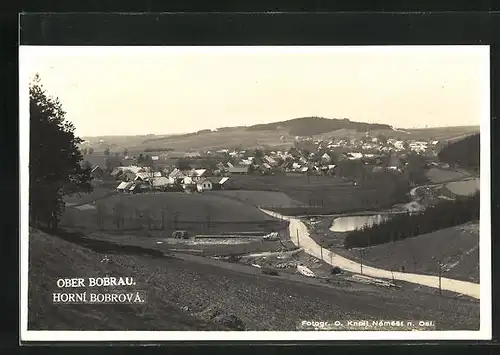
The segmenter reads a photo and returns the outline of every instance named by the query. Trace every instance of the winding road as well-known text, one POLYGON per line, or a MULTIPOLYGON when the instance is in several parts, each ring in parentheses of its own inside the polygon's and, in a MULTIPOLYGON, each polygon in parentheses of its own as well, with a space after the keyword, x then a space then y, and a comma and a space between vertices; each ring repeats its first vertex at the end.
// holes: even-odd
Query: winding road
MULTIPOLYGON (((261 211, 275 218, 282 219, 289 221, 290 238, 295 245, 303 250, 308 254, 322 260, 328 264, 333 266, 337 266, 344 270, 355 273, 389 280, 393 279, 421 285, 434 288, 439 288, 439 277, 427 275, 398 272, 393 272, 386 270, 363 265, 361 270, 361 264, 336 254, 330 250, 323 248, 319 245, 310 237, 307 227, 303 222, 296 218, 281 215, 275 212, 261 209, 261 211)), ((469 296, 478 299, 480 298, 480 285, 475 283, 441 277, 441 289, 469 296)))

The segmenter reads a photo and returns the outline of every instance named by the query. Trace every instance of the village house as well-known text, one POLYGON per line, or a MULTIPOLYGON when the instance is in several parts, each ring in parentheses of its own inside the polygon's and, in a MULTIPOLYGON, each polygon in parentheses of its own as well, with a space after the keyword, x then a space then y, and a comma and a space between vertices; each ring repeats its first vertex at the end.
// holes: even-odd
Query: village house
POLYGON ((184 157, 187 158, 197 158, 201 156, 199 152, 188 152, 184 154, 184 157))
POLYGON ((175 182, 176 183, 181 183, 186 176, 182 171, 177 168, 175 168, 169 175, 168 177, 173 179, 175 182))
POLYGON ((158 190, 162 190, 166 189, 167 186, 173 183, 173 179, 168 179, 170 178, 159 176, 161 177, 155 177, 152 182, 152 185, 153 189, 158 190))
POLYGON ((101 179, 104 175, 104 170, 97 165, 91 171, 91 176, 95 179, 101 179))
POLYGON ((119 192, 128 192, 128 191, 133 184, 134 186, 134 183, 132 182, 127 182, 123 181, 117 186, 116 190, 119 192))
POLYGON ((202 178, 202 179, 197 181, 196 186, 197 191, 199 192, 208 191, 212 190, 212 182, 210 179, 206 178, 202 178))
POLYGON ((323 164, 327 164, 331 162, 331 160, 330 156, 326 153, 324 153, 321 157, 321 163, 323 164))

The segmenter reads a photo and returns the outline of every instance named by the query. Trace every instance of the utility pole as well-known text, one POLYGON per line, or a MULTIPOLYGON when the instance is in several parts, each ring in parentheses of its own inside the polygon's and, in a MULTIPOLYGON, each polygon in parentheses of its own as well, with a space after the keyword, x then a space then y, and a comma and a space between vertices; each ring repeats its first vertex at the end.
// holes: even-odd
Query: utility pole
POLYGON ((322 246, 320 246, 321 260, 322 262, 323 260, 323 250, 322 246))
POLYGON ((297 235, 296 233, 297 240, 297 244, 298 248, 300 248, 299 233, 298 227, 296 230, 297 235))
POLYGON ((360 250, 361 262, 361 274, 363 274, 363 250, 360 250))
POLYGON ((441 280, 442 272, 441 266, 441 262, 438 262, 438 269, 439 285, 439 293, 442 294, 441 280))

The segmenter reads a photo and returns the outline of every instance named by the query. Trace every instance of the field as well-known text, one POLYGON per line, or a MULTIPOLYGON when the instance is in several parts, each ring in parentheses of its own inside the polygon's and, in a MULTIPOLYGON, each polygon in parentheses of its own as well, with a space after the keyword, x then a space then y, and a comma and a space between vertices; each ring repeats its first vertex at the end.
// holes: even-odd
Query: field
POLYGON ((449 170, 437 168, 431 168, 426 171, 426 175, 429 180, 433 183, 437 184, 450 181, 463 179, 469 176, 464 172, 453 170, 449 170))
POLYGON ((150 192, 148 193, 129 195, 116 194, 99 200, 94 204, 89 204, 66 208, 62 221, 63 226, 99 229, 99 220, 103 220, 103 230, 131 230, 142 231, 156 235, 170 235, 174 229, 184 229, 193 234, 201 234, 258 231, 266 232, 282 229, 283 223, 268 216, 255 207, 231 198, 227 198, 213 194, 191 194, 172 192, 150 192), (113 210, 119 203, 122 207, 123 225, 117 228, 113 210))
POLYGON ((297 215, 309 213, 314 214, 330 214, 378 208, 385 208, 390 206, 395 202, 385 193, 381 192, 383 188, 383 182, 373 183, 369 186, 353 185, 353 183, 336 177, 326 176, 290 175, 274 175, 270 176, 248 175, 235 176, 231 177, 231 187, 245 190, 278 191, 282 192, 297 203, 291 204, 286 201, 269 199, 269 204, 260 203, 261 206, 286 215, 297 215))
POLYGON ((296 275, 283 275, 275 276, 263 275, 258 268, 193 256, 167 256, 119 247, 114 252, 97 250, 91 246, 84 247, 32 229, 30 236, 29 329, 74 330, 211 330, 217 328, 212 322, 205 320, 207 314, 216 309, 226 314, 235 315, 243 322, 246 330, 295 330, 298 322, 303 319, 436 319, 437 330, 468 329, 479 329, 479 302, 462 300, 444 295, 440 297, 407 289, 394 289, 340 282, 336 282, 334 278, 328 284, 296 275), (147 291, 147 303, 143 305, 76 305, 56 306, 51 304, 51 293, 56 290, 56 279, 62 277, 94 277, 100 275, 112 275, 134 277, 137 283, 137 289, 147 291), (107 263, 102 262, 105 254, 109 257, 107 263))
POLYGON ((237 200, 253 206, 288 206, 290 207, 303 205, 301 203, 292 199, 282 192, 271 191, 245 190, 222 190, 220 191, 208 191, 203 194, 210 195, 220 196, 237 200))
MULTIPOLYGON (((387 243, 371 247, 363 248, 363 262, 368 265, 385 269, 399 271, 404 267, 405 271, 433 275, 438 275, 438 262, 443 263, 443 276, 468 281, 479 282, 479 228, 478 223, 469 223, 421 235, 392 243, 387 243)), ((332 250, 341 255, 360 262, 360 253, 359 249, 347 250, 342 247, 344 238, 348 233, 335 233, 328 230, 331 223, 332 218, 322 218, 319 223, 315 223, 310 229, 312 231, 311 235, 316 241, 327 248, 336 245, 332 250)))
POLYGON ((462 196, 466 196, 474 194, 480 187, 479 184, 479 179, 472 179, 470 180, 469 180, 453 182, 446 184, 446 188, 452 193, 456 195, 462 196))

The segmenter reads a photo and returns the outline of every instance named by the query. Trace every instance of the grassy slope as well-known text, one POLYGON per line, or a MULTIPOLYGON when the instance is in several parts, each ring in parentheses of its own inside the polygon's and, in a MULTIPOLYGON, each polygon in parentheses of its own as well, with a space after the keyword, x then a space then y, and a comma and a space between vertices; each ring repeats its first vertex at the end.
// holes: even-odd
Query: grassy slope
POLYGON ((94 277, 110 275, 117 276, 137 276, 136 272, 129 268, 115 263, 101 263, 102 255, 33 229, 30 233, 30 274, 28 310, 29 322, 29 329, 38 330, 217 330, 216 326, 191 316, 181 310, 174 300, 164 297, 155 286, 151 287, 142 277, 137 286, 139 290, 147 290, 147 304, 143 305, 55 305, 51 303, 51 292, 61 292, 56 286, 56 279, 63 277, 94 277))
MULTIPOLYGON (((400 270, 403 265, 406 271, 434 275, 438 274, 437 262, 440 261, 450 267, 449 271, 444 271, 443 276, 468 281, 479 282, 479 256, 478 252, 479 238, 479 227, 477 223, 470 223, 453 227, 392 243, 388 243, 367 248, 363 248, 364 252, 363 260, 366 264, 386 269, 400 270), (413 253, 417 264, 413 264, 413 253)), ((324 218, 321 222, 315 225, 312 235, 315 240, 327 248, 331 245, 342 245, 346 233, 334 233, 328 230, 331 223, 332 218, 324 218)), ((354 260, 360 261, 359 251, 353 250, 347 250, 341 247, 334 249, 336 253, 354 260)))
POLYGON ((296 323, 303 319, 333 320, 340 319, 432 319, 437 321, 438 329, 479 329, 479 302, 425 294, 403 289, 391 290, 374 287, 347 285, 332 287, 312 282, 304 283, 290 280, 282 276, 264 276, 256 268, 201 259, 154 258, 150 256, 125 255, 125 250, 118 250, 119 254, 109 254, 110 262, 106 264, 100 263, 102 256, 90 250, 39 232, 32 232, 30 244, 30 329, 155 330, 188 330, 214 329, 211 325, 180 311, 180 307, 187 306, 195 314, 209 306, 216 306, 241 318, 245 324, 247 330, 294 330, 296 323), (148 304, 144 306, 108 305, 51 306, 49 292, 54 291, 56 279, 61 276, 76 277, 105 275, 136 277, 138 288, 148 292, 148 304))
POLYGON ((437 275, 438 271, 437 262, 444 263, 443 276, 469 281, 479 282, 479 223, 469 223, 467 224, 445 229, 396 242, 372 247, 364 248, 364 259, 368 263, 388 269, 397 269, 404 265, 406 271, 420 273, 437 275), (415 268, 413 262, 413 253, 416 261, 415 268))

